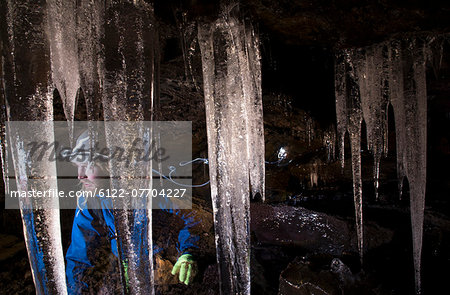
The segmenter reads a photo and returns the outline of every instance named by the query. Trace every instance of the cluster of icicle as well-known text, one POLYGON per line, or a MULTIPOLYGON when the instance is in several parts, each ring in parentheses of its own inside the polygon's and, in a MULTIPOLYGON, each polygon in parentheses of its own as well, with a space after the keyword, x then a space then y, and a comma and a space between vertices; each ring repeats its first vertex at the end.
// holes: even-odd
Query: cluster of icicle
POLYGON ((439 66, 445 36, 427 36, 425 37, 413 37, 389 41, 362 48, 341 50, 337 53, 335 61, 335 90, 337 121, 337 131, 341 162, 344 167, 344 137, 348 132, 351 148, 354 199, 355 204, 358 244, 361 260, 364 252, 363 233, 361 162, 361 128, 363 119, 366 125, 368 148, 373 155, 374 161, 373 174, 376 197, 378 197, 380 158, 387 153, 387 116, 389 103, 393 106, 396 130, 397 168, 400 193, 404 177, 408 179, 410 187, 410 198, 416 290, 420 293, 420 273, 426 178, 427 110, 426 69, 427 62, 434 66, 439 66))
POLYGON ((226 8, 222 16, 212 23, 199 23, 198 28, 198 39, 201 51, 206 114, 211 192, 213 203, 217 256, 219 266, 221 294, 250 294, 250 261, 249 202, 250 190, 254 196, 259 193, 264 199, 264 148, 260 57, 258 39, 252 27, 238 17, 231 15, 238 9, 226 8))
MULTIPOLYGON (((2 146, 3 176, 7 177, 6 148, 11 150, 19 190, 30 190, 34 187, 28 179, 31 172, 40 175, 55 175, 55 163, 30 163, 20 130, 15 130, 9 138, 5 136, 4 127, 5 121, 53 121, 53 93, 56 88, 62 100, 66 118, 71 126, 74 119, 77 97, 85 97, 88 120, 99 120, 102 109, 106 121, 149 121, 153 119, 153 110, 157 102, 157 40, 152 6, 142 0, 93 1, 87 0, 71 1, 49 0, 9 0, 0 2, 1 19, 6 21, 2 31, 1 50, 9 54, 3 54, 1 59, 2 79, 1 96, 7 108, 1 110, 2 127, 1 134, 2 146)), ((67 294, 59 221, 59 211, 52 209, 28 209, 21 203, 21 211, 27 248, 37 294, 67 294)), ((142 257, 142 253, 136 253, 135 246, 140 243, 148 243, 148 249, 152 249, 151 222, 151 209, 146 212, 135 210, 115 210, 116 228, 118 238, 120 262, 124 292, 135 294, 153 294, 153 266, 151 250, 146 251, 148 257, 142 257), (147 226, 139 229, 148 231, 142 235, 146 241, 137 241, 133 235, 133 224, 147 220, 147 226), (127 275, 129 279, 129 286, 124 282, 127 275)), ((107 130, 107 141, 126 144, 124 138, 115 138, 119 130, 107 130)), ((35 130, 43 142, 53 142, 53 134, 43 130, 35 130)), ((116 163, 111 163, 120 176, 130 176, 134 173, 116 163)), ((57 181, 47 181, 38 190, 56 189, 57 181)), ((120 179, 111 185, 123 187, 120 179)), ((142 136, 149 136, 147 129, 142 136)))

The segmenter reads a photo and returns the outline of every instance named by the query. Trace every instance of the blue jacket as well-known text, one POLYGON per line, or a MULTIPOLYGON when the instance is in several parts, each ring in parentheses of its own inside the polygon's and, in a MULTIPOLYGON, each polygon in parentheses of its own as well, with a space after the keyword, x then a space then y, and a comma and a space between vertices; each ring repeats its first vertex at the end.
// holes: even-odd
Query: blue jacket
MULTIPOLYGON (((110 198, 98 197, 102 209, 88 209, 86 203, 80 208, 76 209, 72 230, 71 243, 66 254, 66 272, 68 291, 69 294, 78 294, 88 290, 89 286, 84 274, 95 266, 95 250, 108 240, 113 254, 117 257, 118 251, 114 219, 110 198)), ((167 217, 172 216, 177 216, 180 224, 176 245, 177 257, 181 256, 182 254, 191 253, 194 248, 198 248, 197 244, 199 237, 191 234, 189 229, 198 223, 194 219, 191 211, 186 210, 184 214, 182 210, 164 209, 164 205, 160 205, 161 210, 153 210, 153 223, 158 222, 167 224, 167 217), (155 217, 162 214, 168 215, 162 218, 155 217)), ((170 237, 163 237, 153 236, 154 241, 153 254, 163 251, 169 245, 175 243, 175 241, 170 241, 170 237)), ((135 231, 138 235, 142 233, 138 226, 134 225, 135 231)))

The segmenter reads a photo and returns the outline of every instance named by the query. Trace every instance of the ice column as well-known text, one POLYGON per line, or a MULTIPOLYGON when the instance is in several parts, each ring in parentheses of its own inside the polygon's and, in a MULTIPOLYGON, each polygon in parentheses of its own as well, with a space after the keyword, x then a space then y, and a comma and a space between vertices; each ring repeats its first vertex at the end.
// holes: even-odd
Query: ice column
MULTIPOLYGON (((51 70, 49 59, 50 49, 46 34, 46 4, 42 1, 22 1, 2 1, 1 5, 2 21, 6 19, 6 26, 2 26, 3 45, 6 52, 11 54, 4 54, 3 68, 5 97, 8 108, 8 121, 51 121, 53 117, 53 109, 52 100, 53 94, 51 70)), ((20 205, 26 244, 32 272, 37 294, 66 294, 64 259, 61 242, 59 210, 50 208, 57 208, 57 204, 50 200, 39 209, 32 209, 29 203, 21 199, 20 205)), ((56 167, 54 162, 43 161, 35 163, 30 161, 29 157, 28 148, 24 143, 26 137, 25 133, 34 134, 37 140, 53 142, 53 129, 40 127, 33 130, 12 129, 8 139, 13 153, 13 160, 18 191, 57 189, 56 176, 56 167)))
POLYGON ((221 294, 250 294, 250 254, 249 209, 250 187, 253 195, 260 193, 264 198, 264 148, 261 91, 261 73, 258 41, 251 26, 245 24, 237 18, 226 13, 215 22, 199 24, 198 35, 202 58, 204 92, 205 98, 211 189, 213 203, 217 256, 219 267, 221 294))
MULTIPOLYGON (((157 61, 155 54, 157 47, 155 25, 152 6, 144 1, 111 1, 106 4, 105 15, 105 39, 108 43, 104 45, 105 54, 104 58, 103 87, 102 97, 105 121, 148 121, 152 120, 157 89, 156 73, 157 61)), ((119 204, 125 209, 114 211, 115 221, 118 240, 120 266, 126 293, 137 294, 154 294, 154 287, 152 243, 152 235, 151 210, 132 210, 134 204, 128 203, 119 204), (142 243, 148 248, 145 252, 141 247, 142 243)), ((133 162, 119 161, 113 159, 110 164, 110 169, 112 178, 111 185, 113 189, 123 189, 130 192, 138 185, 142 188, 151 188, 151 163, 146 167, 136 167, 133 162), (147 170, 149 178, 143 179, 143 170, 147 170), (130 179, 140 179, 144 182, 138 184, 130 179)), ((152 138, 151 131, 124 125, 116 125, 106 122, 106 136, 108 147, 114 145, 129 149, 135 139, 152 138)))

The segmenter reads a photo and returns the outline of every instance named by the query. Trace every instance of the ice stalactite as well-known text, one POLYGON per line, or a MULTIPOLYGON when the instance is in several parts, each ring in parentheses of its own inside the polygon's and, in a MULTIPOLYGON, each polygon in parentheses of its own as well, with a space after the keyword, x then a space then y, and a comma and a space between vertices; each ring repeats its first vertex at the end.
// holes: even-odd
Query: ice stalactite
POLYGON ((379 174, 379 168, 381 157, 385 152, 387 143, 387 117, 386 113, 388 101, 388 96, 385 90, 387 78, 388 78, 386 58, 387 56, 387 46, 382 45, 369 47, 355 53, 354 62, 356 66, 360 91, 361 106, 364 120, 366 124, 368 149, 371 151, 374 159, 374 167, 373 172, 375 196, 378 200, 379 174))
POLYGON ((80 84, 77 38, 76 9, 76 0, 65 1, 57 0, 51 0, 46 2, 47 10, 48 34, 50 49, 50 57, 52 73, 52 80, 58 91, 63 102, 64 113, 69 124, 69 128, 71 143, 73 140, 73 122, 74 118, 77 94, 80 84))
POLYGON ((345 52, 341 52, 336 54, 335 61, 335 100, 336 106, 337 128, 338 150, 339 151, 338 158, 340 161, 342 170, 344 169, 345 163, 344 151, 345 135, 347 131, 347 124, 348 120, 347 111, 347 74, 345 58, 345 52))
POLYGON ((389 102, 393 106, 396 128, 397 168, 400 194, 402 189, 402 183, 405 176, 410 182, 410 197, 416 291, 420 294, 421 287, 420 276, 426 179, 426 150, 427 106, 426 79, 426 60, 436 61, 436 57, 430 57, 425 53, 430 52, 429 46, 430 42, 424 41, 420 38, 413 37, 402 40, 394 40, 359 49, 345 50, 337 56, 335 81, 336 89, 336 105, 341 158, 343 161, 343 135, 348 130, 351 141, 353 177, 355 199, 355 208, 357 208, 357 222, 359 241, 359 245, 363 246, 362 235, 362 208, 361 199, 356 195, 362 195, 360 170, 361 166, 360 146, 361 128, 361 119, 364 118, 367 127, 368 145, 374 156, 374 176, 375 188, 377 193, 379 174, 379 164, 382 155, 387 153, 387 111, 389 102), (349 103, 355 100, 360 99, 360 107, 353 105, 357 111, 353 112, 349 103), (361 92, 352 98, 352 88, 361 92), (350 81, 354 81, 354 87, 345 86, 350 81), (352 80, 352 73, 356 74, 352 80))
POLYGON ((306 127, 305 131, 306 133, 306 137, 308 141, 308 145, 310 146, 312 141, 314 140, 314 123, 313 119, 309 116, 305 115, 305 123, 306 127))
MULTIPOLYGON (((46 4, 42 1, 29 1, 24 0, 1 2, 1 14, 5 13, 6 27, 3 42, 4 50, 9 53, 4 55, 3 68, 3 73, 5 81, 5 95, 8 107, 7 121, 52 121, 53 117, 53 87, 49 57, 50 51, 46 33, 46 4)), ((57 208, 57 201, 49 198, 42 208, 34 209, 26 199, 21 199, 20 204, 24 233, 29 259, 37 294, 67 294, 63 253, 62 248, 59 215, 59 210, 50 208, 57 208)), ((57 189, 55 162, 30 162, 28 148, 24 143, 27 134, 33 134, 37 140, 50 142, 54 140, 50 122, 49 128, 38 127, 32 130, 21 128, 11 128, 8 138, 11 148, 17 186, 20 192, 35 190, 57 189)))
POLYGON ((253 27, 249 23, 244 28, 244 48, 239 49, 241 53, 245 52, 246 56, 240 53, 241 72, 243 79, 243 88, 247 106, 247 115, 250 116, 246 121, 247 125, 247 152, 248 156, 250 181, 252 196, 261 195, 263 202, 265 199, 265 147, 264 137, 263 114, 262 97, 261 58, 259 48, 259 39, 253 27))
POLYGON ((102 54, 102 45, 101 41, 104 36, 104 21, 105 5, 103 1, 80 0, 76 9, 76 30, 78 45, 78 68, 81 91, 86 102, 87 120, 97 121, 102 119, 102 80, 104 68, 102 54))
MULTIPOLYGON (((8 141, 6 133, 7 111, 6 98, 5 85, 4 76, 5 78, 4 67, 4 60, 3 55, 0 58, 0 153, 2 169, 3 180, 5 185, 5 195, 8 195, 10 192, 10 184, 8 175, 9 171, 8 148, 8 141)), ((0 55, 3 51, 3 42, 4 41, 0 40, 0 55)))
MULTIPOLYGON (((158 45, 155 28, 155 21, 153 13, 153 7, 144 1, 112 1, 106 4, 105 14, 106 22, 104 34, 108 44, 105 44, 103 87, 102 97, 105 121, 149 121, 153 119, 153 113, 157 97, 157 58, 155 54, 158 45)), ((142 249, 140 245, 144 244, 148 249, 152 249, 151 216, 151 210, 132 210, 132 203, 123 203, 124 210, 114 210, 116 230, 118 238, 119 256, 121 272, 125 293, 138 294, 154 294, 153 256, 151 250, 141 253, 142 249), (148 230, 136 236, 136 231, 141 232, 143 227, 148 230)), ((143 168, 149 173, 144 174, 150 177, 151 163, 147 163, 150 167, 142 167, 138 169, 133 165, 127 165, 126 161, 120 161, 112 160, 110 164, 111 175, 113 179, 111 183, 112 189, 124 189, 129 192, 136 188, 136 182, 129 179, 142 179, 143 168)), ((127 129, 127 126, 110 124, 114 122, 106 122, 106 137, 108 146, 118 145, 124 148, 130 148, 135 138, 152 138, 151 130, 145 130, 127 129)), ((151 188, 151 177, 142 180, 148 182, 138 184, 145 188, 151 188)))
POLYGON ((414 38, 405 40, 401 43, 395 45, 401 45, 401 49, 398 53, 397 47, 393 47, 396 53, 401 54, 394 59, 395 63, 393 69, 392 80, 401 82, 403 92, 399 95, 398 90, 393 92, 397 95, 391 95, 391 101, 394 112, 397 135, 397 156, 398 166, 402 168, 399 173, 400 182, 406 176, 410 186, 410 199, 414 262, 416 290, 419 293, 421 289, 421 282, 420 278, 424 212, 425 200, 426 176, 427 110, 426 70, 425 66, 426 60, 424 53, 425 49, 423 41, 414 38))
POLYGON ((250 252, 249 209, 250 187, 254 195, 258 193, 264 196, 264 145, 262 119, 261 82, 261 73, 258 41, 251 26, 230 15, 231 12, 226 12, 213 23, 201 23, 198 27, 198 37, 202 57, 203 79, 205 100, 211 187, 213 204, 217 259, 219 267, 221 294, 250 294, 250 252))
POLYGON ((185 80, 191 80, 196 90, 200 92, 200 86, 196 78, 196 74, 194 66, 194 59, 198 52, 197 27, 195 22, 188 19, 189 16, 187 11, 175 8, 173 12, 176 23, 179 31, 181 43, 181 47, 184 61, 185 73, 185 80))
POLYGON ((344 156, 344 143, 345 133, 349 134, 351 148, 352 164, 353 186, 358 246, 361 262, 363 261, 364 246, 363 231, 362 189, 361 168, 361 156, 360 152, 361 146, 361 127, 363 116, 361 108, 360 89, 358 86, 358 76, 354 61, 354 51, 347 50, 336 57, 336 68, 335 77, 336 99, 337 123, 337 127, 340 146, 340 157, 343 168, 344 156))

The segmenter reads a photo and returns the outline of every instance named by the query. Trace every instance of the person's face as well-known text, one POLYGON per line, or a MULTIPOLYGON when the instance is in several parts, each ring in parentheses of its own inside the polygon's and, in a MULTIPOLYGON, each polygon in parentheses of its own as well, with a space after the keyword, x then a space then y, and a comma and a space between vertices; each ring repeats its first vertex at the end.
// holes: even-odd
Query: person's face
POLYGON ((100 169, 98 166, 94 165, 89 165, 86 163, 78 163, 76 164, 78 171, 78 178, 82 184, 84 189, 92 190, 99 186, 99 181, 98 177, 100 173, 100 169))

